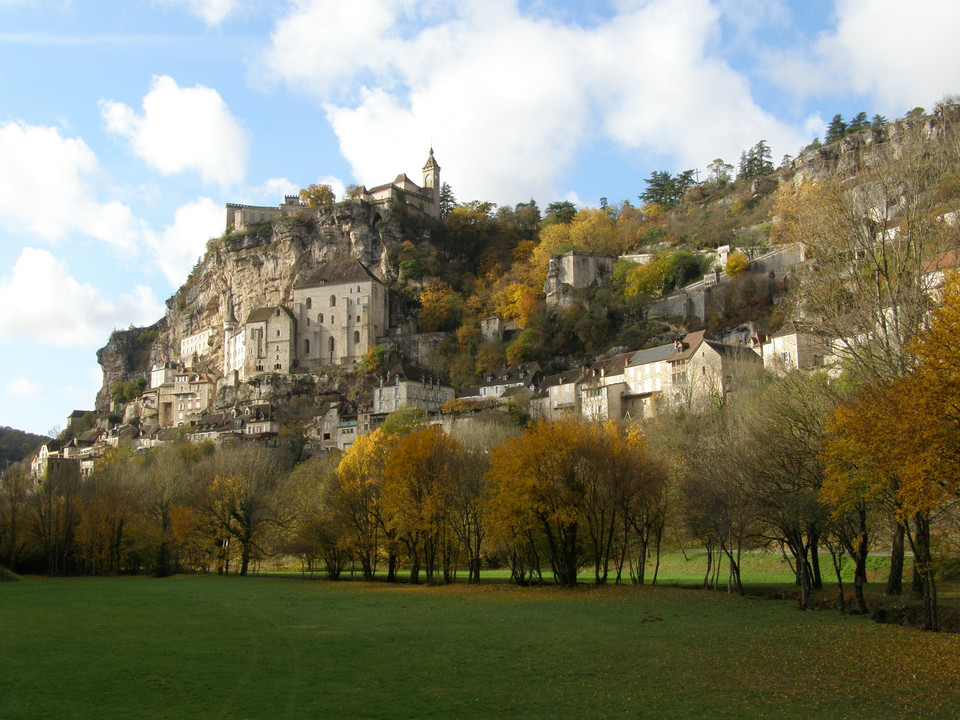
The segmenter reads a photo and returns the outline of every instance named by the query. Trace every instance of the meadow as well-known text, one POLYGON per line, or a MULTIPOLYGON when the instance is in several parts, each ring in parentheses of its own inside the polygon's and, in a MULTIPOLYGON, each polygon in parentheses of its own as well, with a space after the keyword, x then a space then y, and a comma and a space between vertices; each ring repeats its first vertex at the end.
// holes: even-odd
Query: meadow
POLYGON ((832 611, 799 612, 791 602, 674 587, 522 588, 499 582, 435 587, 313 580, 289 577, 227 577, 207 576, 26 579, 0 584, 0 718, 491 718, 677 718, 726 717, 749 718, 955 718, 960 702, 960 636, 886 625, 832 611))

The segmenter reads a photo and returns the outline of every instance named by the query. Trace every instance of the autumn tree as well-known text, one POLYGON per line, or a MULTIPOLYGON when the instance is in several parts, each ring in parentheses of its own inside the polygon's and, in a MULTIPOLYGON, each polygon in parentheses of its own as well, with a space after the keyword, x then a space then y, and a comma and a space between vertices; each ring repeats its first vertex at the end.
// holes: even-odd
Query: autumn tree
POLYGON ((381 503, 382 485, 387 462, 398 439, 397 435, 378 429, 367 435, 358 437, 343 456, 337 467, 334 479, 329 491, 329 500, 334 510, 337 520, 344 528, 351 553, 361 566, 364 580, 374 580, 381 543, 385 543, 389 559, 388 580, 395 580, 396 563, 395 532, 386 527, 381 503))
POLYGON ((13 463, 0 474, 0 561, 12 570, 16 570, 22 552, 26 544, 29 501, 33 487, 33 480, 26 465, 13 463))
POLYGON ((312 574, 316 561, 321 562, 325 573, 332 580, 338 579, 350 560, 350 550, 346 528, 341 524, 342 516, 332 502, 336 469, 340 459, 340 452, 330 452, 308 459, 294 468, 289 477, 287 490, 290 494, 292 512, 290 518, 291 524, 281 550, 299 558, 303 566, 312 574))
POLYGON ((738 251, 730 254, 724 267, 724 272, 731 277, 738 277, 749 267, 749 261, 744 253, 738 251))
POLYGON ((421 306, 420 315, 420 328, 422 332, 434 332, 454 329, 459 324, 463 310, 463 299, 449 284, 441 282, 431 282, 421 290, 419 297, 421 306))
POLYGON ((956 149, 949 143, 922 133, 919 129, 908 129, 894 148, 892 143, 878 147, 879 161, 860 173, 853 183, 829 179, 805 182, 797 186, 785 186, 776 200, 774 233, 780 241, 804 243, 810 261, 801 268, 793 302, 798 315, 817 319, 825 333, 837 339, 839 351, 850 370, 864 382, 887 382, 908 372, 915 363, 908 345, 921 326, 930 306, 925 278, 927 263, 934 262, 942 253, 960 246, 960 232, 942 216, 948 209, 936 192, 940 178, 957 165, 956 149))
POLYGON ((77 532, 77 548, 83 572, 94 574, 115 574, 124 569, 125 548, 130 543, 129 532, 135 521, 135 507, 132 489, 126 479, 131 468, 131 457, 128 451, 111 448, 98 461, 93 473, 82 484, 81 492, 82 506, 77 532))
POLYGON ((560 585, 576 586, 578 569, 583 558, 589 557, 593 565, 595 583, 601 584, 607 581, 610 564, 629 541, 623 533, 632 534, 640 517, 640 496, 648 494, 662 476, 656 464, 652 463, 641 436, 614 424, 587 424, 573 419, 554 422, 539 422, 494 449, 490 461, 487 514, 491 519, 491 533, 518 554, 524 548, 535 555, 542 544, 547 550, 555 579, 560 585))
POLYGON ((791 374, 765 388, 758 397, 757 404, 745 413, 745 441, 741 448, 741 463, 756 518, 766 536, 783 545, 789 552, 801 593, 799 607, 807 610, 811 591, 822 587, 818 547, 828 524, 828 512, 819 501, 824 479, 823 452, 826 420, 835 403, 834 395, 824 376, 805 377, 798 374, 791 374))
POLYGON ((382 498, 387 525, 395 529, 407 549, 410 560, 410 582, 417 583, 422 566, 428 583, 433 584, 439 581, 439 563, 443 563, 444 580, 449 581, 453 558, 451 545, 452 535, 449 519, 451 479, 463 471, 463 448, 439 427, 434 425, 415 429, 403 436, 394 447, 385 470, 382 498))
POLYGON ((335 202, 335 195, 330 185, 326 184, 311 184, 306 188, 299 190, 299 197, 302 203, 310 207, 330 208, 335 202))
POLYGON ((201 508, 209 525, 218 536, 228 542, 236 542, 239 546, 239 575, 246 576, 250 562, 267 554, 270 530, 284 527, 289 520, 282 484, 289 472, 288 459, 280 451, 253 445, 246 445, 223 449, 214 456, 203 469, 208 480, 201 502, 201 508))
POLYGON ((521 432, 520 428, 502 413, 487 410, 472 416, 468 422, 454 423, 449 434, 461 445, 463 456, 460 472, 449 479, 449 517, 451 526, 467 556, 468 574, 468 583, 476 584, 480 582, 481 561, 487 535, 487 519, 484 512, 490 451, 508 438, 517 436, 521 432))
POLYGON ((73 569, 73 553, 76 529, 79 521, 80 501, 80 475, 78 462, 51 462, 31 498, 31 529, 42 550, 48 574, 64 574, 73 569))
POLYGON ((906 529, 921 584, 927 628, 939 629, 933 525, 937 516, 955 503, 960 489, 960 452, 960 365, 955 354, 960 332, 960 279, 951 274, 929 322, 910 345, 919 362, 915 371, 886 383, 864 386, 853 400, 838 409, 833 418, 834 433, 828 446, 829 480, 824 491, 840 507, 882 502, 892 503, 896 516, 906 529))

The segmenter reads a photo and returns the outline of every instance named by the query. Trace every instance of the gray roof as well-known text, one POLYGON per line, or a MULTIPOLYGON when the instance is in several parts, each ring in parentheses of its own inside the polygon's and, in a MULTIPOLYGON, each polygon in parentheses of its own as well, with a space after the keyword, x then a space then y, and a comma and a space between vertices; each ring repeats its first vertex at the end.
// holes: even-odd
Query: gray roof
POLYGON ((643 350, 639 350, 632 355, 628 363, 630 367, 666 360, 674 355, 676 351, 674 344, 670 343, 643 350))
POLYGON ((251 311, 247 318, 246 323, 264 322, 276 313, 277 310, 282 310, 290 319, 295 321, 295 318, 292 312, 288 309, 282 306, 274 306, 272 307, 258 308, 251 311))
POLYGON ((293 288, 298 289, 318 286, 371 281, 382 283, 368 268, 355 258, 349 257, 336 259, 324 263, 317 269, 296 283, 293 288))

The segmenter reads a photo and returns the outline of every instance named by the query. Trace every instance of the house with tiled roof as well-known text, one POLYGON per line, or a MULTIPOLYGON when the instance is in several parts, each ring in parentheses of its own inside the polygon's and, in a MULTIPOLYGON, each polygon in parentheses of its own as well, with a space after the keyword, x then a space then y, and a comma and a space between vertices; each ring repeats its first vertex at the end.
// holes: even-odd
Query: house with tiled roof
POLYGON ((292 313, 296 323, 296 355, 299 367, 308 369, 328 365, 356 365, 386 332, 389 315, 387 287, 362 263, 353 257, 326 262, 315 272, 294 284, 292 313))
POLYGON ((580 415, 587 420, 604 421, 611 419, 623 419, 622 398, 627 388, 624 375, 624 369, 632 353, 617 355, 609 359, 597 362, 585 368, 579 387, 580 403, 580 415))
POLYGON ((676 352, 675 344, 670 343, 634 352, 627 361, 624 368, 624 381, 626 388, 621 398, 621 409, 623 413, 623 419, 634 420, 650 417, 656 412, 656 403, 670 382, 670 369, 667 362, 676 352))
POLYGON ((813 324, 789 320, 762 345, 762 356, 765 369, 774 374, 781 375, 793 370, 806 370, 824 367, 829 364, 834 352, 832 339, 826 336, 822 330, 813 324))
POLYGON ((507 389, 515 387, 527 387, 532 393, 536 389, 543 377, 543 373, 538 362, 529 362, 512 365, 506 365, 495 371, 488 372, 483 375, 480 384, 463 388, 460 397, 472 399, 492 400, 500 397, 507 389))
POLYGON ((550 420, 558 420, 565 417, 580 416, 580 404, 579 385, 584 375, 584 371, 581 367, 543 378, 539 384, 530 403, 530 409, 532 417, 550 420))
POLYGON ((405 406, 419 407, 429 414, 435 414, 439 412, 442 405, 455 397, 454 387, 440 380, 436 374, 413 366, 398 363, 378 379, 378 384, 373 390, 371 411, 378 414, 387 414, 405 406))
POLYGON ((690 407, 705 403, 722 401, 728 392, 733 391, 741 379, 762 369, 762 359, 759 354, 749 347, 727 345, 705 338, 705 330, 689 334, 675 343, 675 352, 666 360, 670 373, 668 399, 673 405, 690 407))

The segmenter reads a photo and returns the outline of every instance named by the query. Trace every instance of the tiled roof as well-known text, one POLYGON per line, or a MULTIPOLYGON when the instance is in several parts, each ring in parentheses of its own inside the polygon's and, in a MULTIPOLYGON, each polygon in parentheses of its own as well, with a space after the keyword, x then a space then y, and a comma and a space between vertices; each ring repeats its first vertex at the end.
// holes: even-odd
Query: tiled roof
POLYGON ((526 363, 505 366, 493 372, 485 374, 481 380, 480 387, 487 387, 496 385, 523 384, 528 384, 532 382, 537 374, 542 372, 538 362, 530 362, 526 363))
POLYGON ((357 259, 351 257, 332 260, 321 265, 318 269, 295 284, 295 289, 326 285, 331 285, 358 282, 363 282, 372 280, 382 284, 380 280, 365 266, 357 259))
POLYGON ((291 320, 295 320, 293 313, 288 309, 282 306, 272 306, 274 307, 259 308, 251 311, 247 318, 246 323, 264 322, 265 321, 275 314, 278 309, 283 311, 291 320))
POLYGON ((671 357, 677 352, 674 344, 664 344, 656 347, 638 351, 631 356, 628 365, 633 367, 666 360, 671 357))

